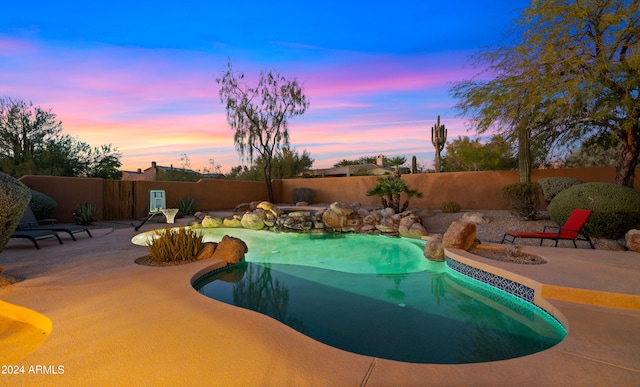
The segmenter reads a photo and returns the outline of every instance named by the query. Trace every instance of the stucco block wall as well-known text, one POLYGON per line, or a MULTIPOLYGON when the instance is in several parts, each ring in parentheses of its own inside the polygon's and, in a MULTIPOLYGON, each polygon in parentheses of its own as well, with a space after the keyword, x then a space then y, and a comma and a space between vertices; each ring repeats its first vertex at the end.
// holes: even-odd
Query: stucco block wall
POLYGON ((58 205, 56 210, 52 216, 60 223, 73 223, 74 221, 72 214, 74 208, 80 204, 87 202, 95 204, 97 209, 97 215, 100 220, 103 216, 103 203, 104 180, 97 178, 86 178, 64 177, 33 175, 27 175, 20 178, 19 180, 31 189, 42 193, 54 199, 58 205))
MULTIPOLYGON (((23 176, 20 180, 30 188, 48 195, 58 202, 58 208, 53 215, 60 222, 68 223, 73 222, 72 209, 79 204, 89 202, 97 206, 99 220, 118 220, 104 218, 104 213, 130 213, 136 219, 146 217, 148 209, 148 191, 154 189, 166 190, 167 207, 177 207, 180 197, 193 196, 197 202, 197 210, 225 210, 234 208, 236 204, 267 199, 268 195, 264 182, 205 179, 195 182, 141 181, 125 182, 116 182, 99 179, 43 176, 23 176), (115 197, 123 199, 108 199, 116 189, 131 190, 115 197), (106 211, 105 206, 121 206, 128 211, 106 211)), ((443 202, 456 201, 466 210, 487 210, 508 209, 500 196, 500 189, 505 185, 518 182, 518 171, 488 171, 484 172, 463 172, 432 174, 403 175, 409 186, 422 192, 424 198, 413 198, 410 203, 410 208, 441 208, 443 202)), ((359 202, 365 205, 380 206, 379 197, 366 197, 366 192, 375 186, 378 176, 357 176, 353 177, 339 177, 275 180, 273 184, 276 202, 293 204, 292 190, 300 187, 311 188, 314 193, 313 203, 331 203, 338 200, 347 203, 359 202)), ((615 183, 615 168, 575 168, 567 169, 532 170, 532 181, 546 177, 573 177, 588 182, 602 182, 615 183)), ((640 191, 640 166, 636 170, 635 189, 640 191)))

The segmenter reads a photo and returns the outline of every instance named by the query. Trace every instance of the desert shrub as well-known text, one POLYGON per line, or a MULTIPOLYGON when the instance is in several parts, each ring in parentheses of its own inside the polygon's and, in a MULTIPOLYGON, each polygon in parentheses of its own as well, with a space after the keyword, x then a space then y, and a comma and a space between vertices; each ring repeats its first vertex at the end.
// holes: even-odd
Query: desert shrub
POLYGON ((551 177, 549 178, 543 178, 538 180, 538 184, 539 184, 542 191, 543 197, 546 203, 549 204, 554 197, 559 193, 566 189, 578 184, 582 184, 585 182, 578 179, 567 177, 551 177))
POLYGON ((541 192, 539 184, 535 183, 517 183, 503 186, 501 192, 502 196, 507 202, 514 214, 527 220, 531 220, 536 218, 538 214, 540 206, 540 200, 541 192))
POLYGON ((292 192, 293 204, 301 202, 312 203, 313 197, 313 190, 310 188, 300 187, 292 189, 292 192))
POLYGON ((593 210, 593 213, 585 225, 585 229, 591 236, 613 239, 622 238, 627 231, 640 225, 640 193, 631 188, 607 183, 584 183, 569 188, 559 193, 551 202, 548 207, 548 211, 552 220, 560 225, 564 224, 572 211, 577 208, 593 210))
POLYGON ((181 227, 173 229, 167 226, 165 230, 156 231, 154 240, 148 247, 149 253, 154 260, 160 262, 185 262, 193 260, 201 251, 203 247, 203 236, 195 231, 185 227, 181 227))
POLYGON ((0 250, 1 252, 19 223, 23 213, 31 198, 31 194, 29 188, 15 178, 0 172, 0 250))
POLYGON ((47 218, 50 218, 53 213, 57 207, 57 202, 52 198, 38 191, 31 190, 31 200, 29 205, 35 216, 39 220, 47 218))
POLYGON ((73 216, 76 222, 76 223, 87 226, 91 224, 97 220, 97 209, 94 203, 85 203, 79 205, 74 208, 73 212, 73 216))
POLYGON ((197 203, 196 199, 191 196, 186 196, 188 197, 180 197, 178 200, 178 208, 180 212, 184 215, 193 215, 195 212, 196 207, 197 203))
POLYGON ((455 213, 460 212, 461 208, 460 204, 455 201, 448 201, 442 203, 441 208, 443 213, 455 213))

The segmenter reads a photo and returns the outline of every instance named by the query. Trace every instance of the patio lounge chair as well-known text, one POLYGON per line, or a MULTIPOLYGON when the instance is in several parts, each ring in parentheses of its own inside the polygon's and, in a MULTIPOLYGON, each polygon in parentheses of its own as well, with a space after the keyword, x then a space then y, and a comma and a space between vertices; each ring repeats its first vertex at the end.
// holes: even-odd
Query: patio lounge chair
POLYGON ((74 235, 75 233, 86 232, 90 238, 92 236, 88 228, 78 225, 61 225, 55 224, 55 219, 49 219, 41 220, 41 222, 45 222, 48 224, 40 224, 35 215, 29 206, 27 206, 16 231, 39 231, 44 230, 69 233, 73 241, 77 241, 74 235))
POLYGON ((513 244, 516 238, 540 238, 540 247, 545 239, 555 240, 555 247, 557 247, 559 240, 571 240, 577 249, 576 240, 587 241, 592 249, 596 249, 588 235, 582 229, 592 212, 591 210, 579 209, 574 209, 565 223, 562 227, 549 226, 545 226, 542 232, 529 232, 507 231, 504 235, 501 243, 509 242, 513 244), (550 228, 559 230, 556 232, 547 232, 550 228))
POLYGON ((19 238, 28 239, 32 241, 35 246, 39 251, 40 247, 37 241, 43 239, 56 238, 60 244, 64 244, 59 236, 55 231, 47 230, 17 230, 12 233, 11 238, 19 238))

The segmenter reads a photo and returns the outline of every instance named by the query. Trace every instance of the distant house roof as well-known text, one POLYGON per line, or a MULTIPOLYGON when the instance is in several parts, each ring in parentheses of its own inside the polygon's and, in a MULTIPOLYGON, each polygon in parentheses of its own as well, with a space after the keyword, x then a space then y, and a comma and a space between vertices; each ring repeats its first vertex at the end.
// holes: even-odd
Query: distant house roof
POLYGON ((304 173, 314 176, 337 177, 360 175, 366 174, 369 175, 381 175, 390 174, 394 172, 393 168, 382 167, 375 164, 360 164, 356 165, 352 165, 330 168, 309 170, 304 173))
POLYGON ((123 171, 123 180, 155 180, 156 176, 159 172, 164 172, 173 171, 190 174, 195 174, 204 179, 224 178, 224 174, 214 173, 208 173, 204 174, 190 169, 182 168, 177 168, 172 166, 165 166, 157 165, 156 162, 151 162, 151 166, 143 170, 139 169, 135 172, 131 171, 123 171))

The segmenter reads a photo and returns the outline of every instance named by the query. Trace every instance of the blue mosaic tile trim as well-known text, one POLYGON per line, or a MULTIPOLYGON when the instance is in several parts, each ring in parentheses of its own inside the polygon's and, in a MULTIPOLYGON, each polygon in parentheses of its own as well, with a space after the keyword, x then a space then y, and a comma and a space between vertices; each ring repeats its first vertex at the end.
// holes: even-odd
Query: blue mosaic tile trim
POLYGON ((462 274, 488 284, 520 298, 526 301, 533 303, 534 299, 534 289, 514 281, 485 271, 460 262, 447 256, 446 261, 447 265, 452 269, 462 274))

